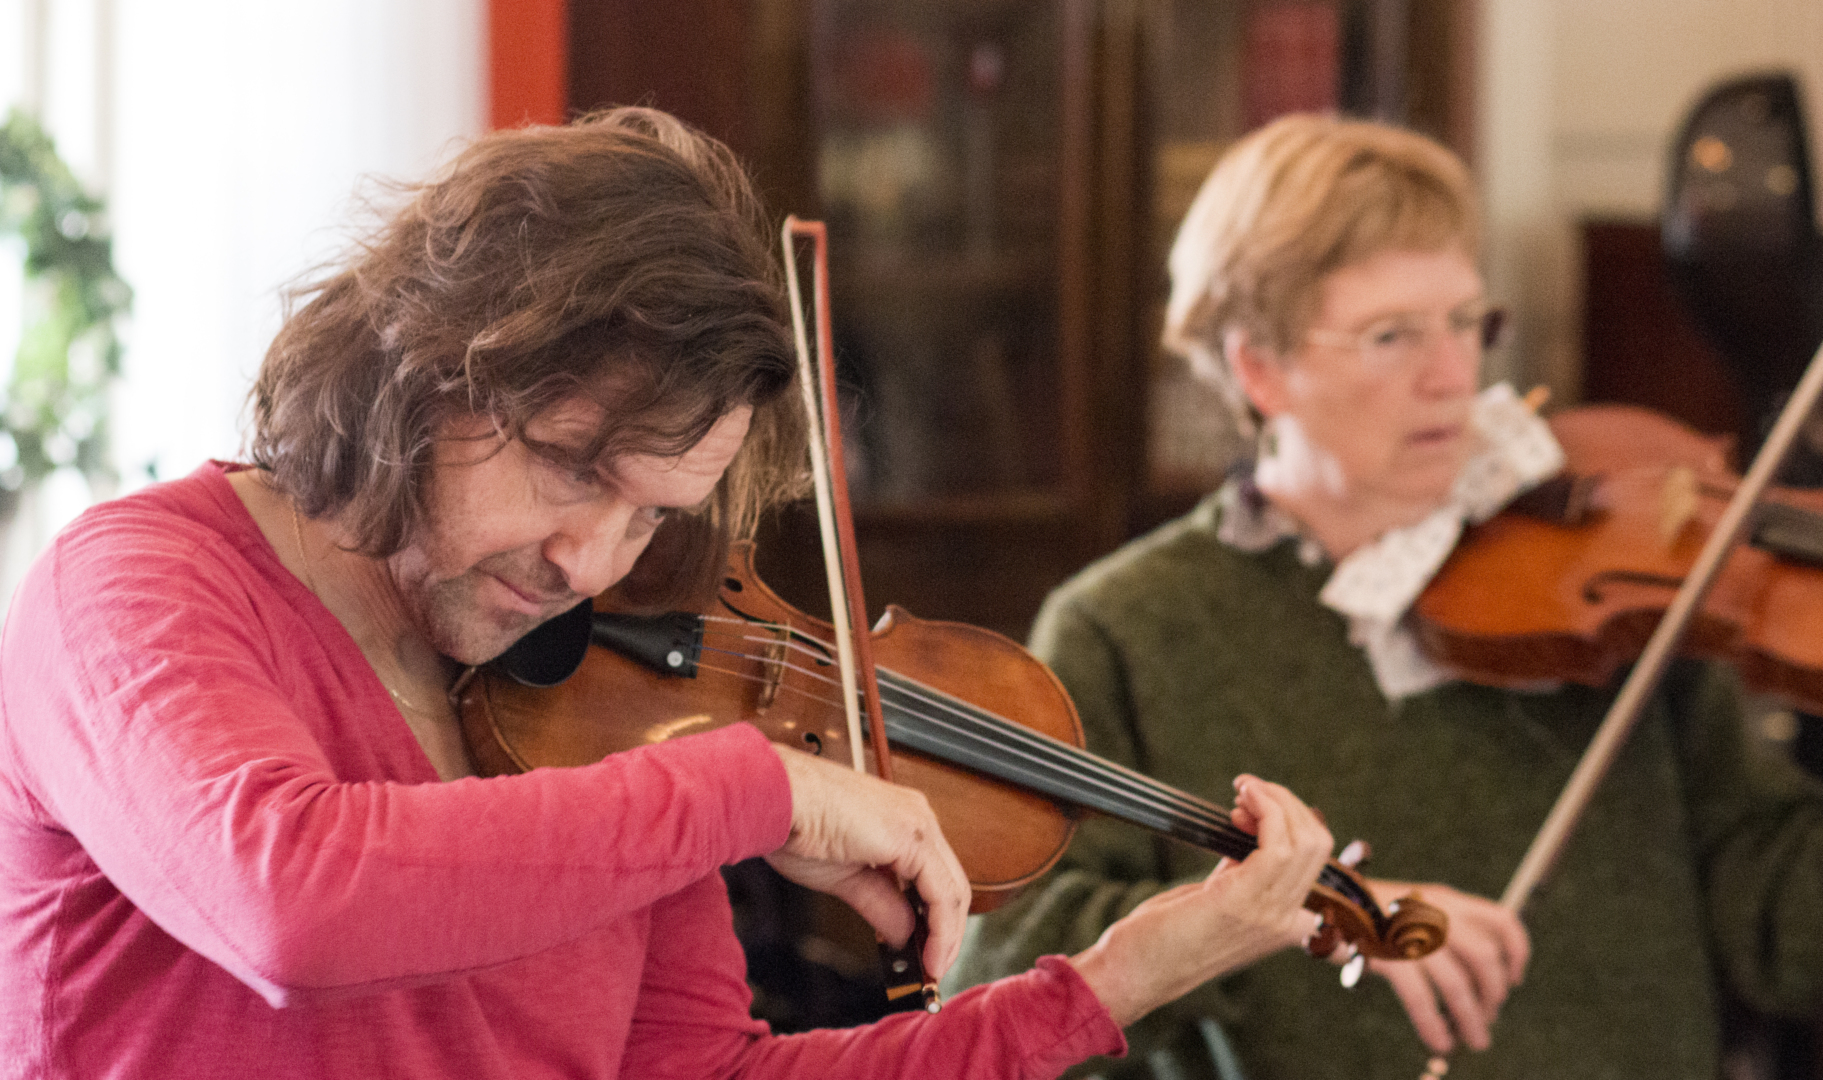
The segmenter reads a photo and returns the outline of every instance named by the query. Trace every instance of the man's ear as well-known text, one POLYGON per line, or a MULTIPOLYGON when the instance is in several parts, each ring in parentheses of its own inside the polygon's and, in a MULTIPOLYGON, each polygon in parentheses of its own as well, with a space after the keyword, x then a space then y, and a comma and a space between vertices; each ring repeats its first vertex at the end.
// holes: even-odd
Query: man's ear
POLYGON ((1239 387, 1256 410, 1267 419, 1275 418, 1288 407, 1287 374, 1283 362, 1275 353, 1254 344, 1246 331, 1237 329, 1228 332, 1224 339, 1224 352, 1239 387))

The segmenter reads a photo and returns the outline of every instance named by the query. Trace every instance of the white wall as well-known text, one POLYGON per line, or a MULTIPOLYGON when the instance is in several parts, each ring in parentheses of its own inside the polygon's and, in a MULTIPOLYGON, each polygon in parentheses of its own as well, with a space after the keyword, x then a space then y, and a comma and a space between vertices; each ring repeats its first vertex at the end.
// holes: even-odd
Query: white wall
POLYGON ((1581 288, 1576 222, 1587 216, 1656 217, 1666 170, 1665 154, 1680 122, 1703 90, 1729 75, 1777 67, 1796 71, 1804 88, 1816 153, 1823 114, 1823 0, 1480 0, 1479 170, 1489 213, 1488 275, 1494 293, 1517 306, 1522 330, 1508 364, 1521 384, 1542 381, 1572 398, 1578 385, 1581 288))
MULTIPOLYGON (((0 110, 17 103, 37 113, 78 175, 109 201, 117 267, 136 293, 113 415, 114 449, 125 486, 185 474, 205 459, 234 457, 241 444, 242 407, 251 378, 279 321, 279 286, 334 251, 362 176, 421 177, 461 138, 481 132, 485 123, 485 0, 312 0, 308 4, 237 0, 0 0, 0 110)), ((56 477, 22 510, 0 553, 0 603, 37 546, 91 498, 86 486, 73 474, 56 477)), ((0 342, 9 362, 15 339, 0 342)))
POLYGON ((278 287, 337 249, 359 179, 370 174, 407 179, 424 176, 460 137, 480 132, 485 121, 482 0, 318 0, 305 4, 207 0, 118 0, 118 96, 112 195, 119 267, 138 292, 115 433, 120 462, 131 471, 153 464, 162 477, 181 475, 206 458, 235 455, 244 393, 279 322, 278 287))

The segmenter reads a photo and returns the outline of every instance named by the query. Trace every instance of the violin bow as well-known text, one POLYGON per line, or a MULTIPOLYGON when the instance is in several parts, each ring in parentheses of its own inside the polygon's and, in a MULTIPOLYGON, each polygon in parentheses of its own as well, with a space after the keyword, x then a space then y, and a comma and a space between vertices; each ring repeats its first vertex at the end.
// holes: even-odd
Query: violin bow
MULTIPOLYGON (((1748 526, 1749 517, 1823 391, 1823 351, 1820 347, 1722 514, 1593 737, 1501 897, 1500 905, 1517 915, 1550 870, 1642 712, 1648 698, 1658 684, 1690 619, 1696 614, 1727 557, 1748 526)), ((1432 1057, 1422 1078, 1432 1080, 1447 1072, 1447 1060, 1432 1057)))
MULTIPOLYGON (((878 777, 891 783, 892 771, 863 592, 843 455, 832 341, 825 223, 787 216, 781 230, 784 258, 801 386, 809 434, 811 466, 838 657, 841 690, 855 770, 867 772, 860 717, 863 703, 878 777), (805 323, 796 247, 797 237, 809 238, 813 246, 813 292, 816 321, 817 362, 813 371, 805 323)), ((881 944, 882 957, 887 973, 889 1002, 919 994, 924 1010, 934 1013, 942 1007, 937 987, 924 971, 921 954, 927 933, 923 909, 913 886, 904 889, 915 915, 915 929, 905 946, 895 950, 881 944)))

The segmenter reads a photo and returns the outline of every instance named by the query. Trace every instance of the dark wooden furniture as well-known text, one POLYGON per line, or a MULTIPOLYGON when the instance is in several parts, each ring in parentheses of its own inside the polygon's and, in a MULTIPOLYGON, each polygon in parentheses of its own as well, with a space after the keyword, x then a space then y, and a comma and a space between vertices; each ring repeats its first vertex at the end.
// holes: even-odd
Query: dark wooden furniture
POLYGON ((1641 404, 1677 418, 1704 432, 1733 435, 1741 429, 1741 399, 1723 358, 1701 334, 1675 294, 1664 269, 1658 223, 1649 220, 1593 219, 1581 223, 1585 283, 1583 400, 1641 404))
MULTIPOLYGON (((1214 484, 1237 447, 1216 402, 1155 348, 1165 295, 1164 250, 1196 187, 1228 143, 1273 109, 1329 106, 1406 119, 1465 148, 1471 111, 1468 0, 689 0, 656 6, 627 0, 571 0, 569 86, 573 109, 650 102, 726 140, 747 159, 773 210, 829 221, 837 353, 854 391, 849 452, 866 591, 875 610, 892 601, 926 617, 963 620, 1022 637, 1043 595, 1072 572, 1140 530, 1186 509, 1214 484)), ((788 510, 761 535, 761 574, 806 611, 827 611, 811 518, 788 510)))

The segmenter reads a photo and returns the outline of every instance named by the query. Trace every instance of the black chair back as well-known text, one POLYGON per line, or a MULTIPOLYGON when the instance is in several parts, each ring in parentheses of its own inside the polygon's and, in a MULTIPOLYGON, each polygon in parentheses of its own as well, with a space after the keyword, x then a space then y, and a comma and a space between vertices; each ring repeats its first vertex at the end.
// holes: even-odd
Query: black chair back
MULTIPOLYGON (((1726 359, 1741 391, 1744 418, 1743 449, 1751 454, 1823 338, 1823 243, 1815 219, 1806 129, 1797 85, 1790 74, 1771 73, 1733 79, 1710 90, 1692 110, 1672 148, 1668 189, 1661 220, 1662 240, 1669 276, 1696 321, 1726 359)), ((1811 467, 1798 460, 1793 469, 1807 473, 1811 467)))

